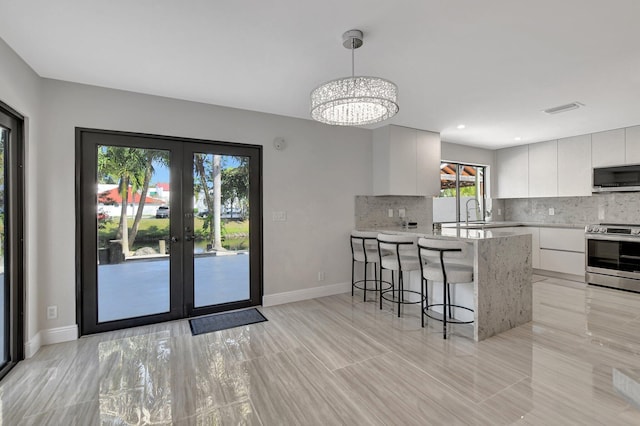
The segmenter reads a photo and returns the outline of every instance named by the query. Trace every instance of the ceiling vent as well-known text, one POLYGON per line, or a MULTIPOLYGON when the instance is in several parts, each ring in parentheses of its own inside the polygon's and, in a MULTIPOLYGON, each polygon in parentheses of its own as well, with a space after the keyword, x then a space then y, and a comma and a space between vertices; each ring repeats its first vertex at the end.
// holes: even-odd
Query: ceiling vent
POLYGON ((550 108, 543 110, 544 113, 549 114, 556 114, 561 113, 580 108, 581 107, 585 105, 579 102, 572 102, 572 103, 550 108))

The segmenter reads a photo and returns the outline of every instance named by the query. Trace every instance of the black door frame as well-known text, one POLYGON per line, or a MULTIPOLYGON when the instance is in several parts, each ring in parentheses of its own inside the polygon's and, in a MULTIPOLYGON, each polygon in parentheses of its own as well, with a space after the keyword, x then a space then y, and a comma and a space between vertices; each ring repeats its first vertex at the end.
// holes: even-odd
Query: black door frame
POLYGON ((262 146, 217 141, 86 128, 76 128, 76 315, 81 335, 120 329, 259 305, 262 299, 262 272, 263 268, 262 249, 262 146), (170 245, 177 248, 178 253, 184 252, 184 256, 171 256, 170 312, 101 323, 98 322, 97 277, 97 241, 94 234, 96 227, 95 179, 82 179, 95 173, 97 145, 119 145, 171 151, 172 163, 181 167, 170 167, 172 188, 186 188, 192 178, 192 167, 186 167, 190 159, 186 158, 191 149, 200 148, 202 152, 215 151, 224 155, 244 155, 250 157, 250 227, 250 298, 246 300, 198 308, 193 308, 193 286, 174 285, 184 279, 193 279, 193 271, 184 267, 190 255, 185 248, 185 216, 192 207, 187 196, 172 197, 171 205, 179 202, 183 214, 170 214, 171 236, 178 240, 170 245))
POLYGON ((10 283, 5 293, 5 307, 9 308, 9 320, 5 324, 5 336, 9 336, 8 361, 5 365, 0 367, 0 378, 4 377, 15 364, 24 358, 24 188, 24 118, 9 106, 0 101, 0 125, 10 129, 8 143, 5 147, 5 173, 9 181, 7 186, 5 180, 5 236, 6 246, 5 261, 9 269, 5 273, 5 282, 10 283))

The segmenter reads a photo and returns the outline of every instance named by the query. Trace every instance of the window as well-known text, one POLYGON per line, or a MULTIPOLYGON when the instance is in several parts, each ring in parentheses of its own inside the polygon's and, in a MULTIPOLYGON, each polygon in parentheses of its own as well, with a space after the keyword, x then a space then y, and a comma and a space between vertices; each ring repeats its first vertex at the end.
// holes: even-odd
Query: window
POLYGON ((485 221, 486 203, 485 196, 486 192, 485 187, 486 166, 481 166, 450 162, 442 162, 440 167, 441 171, 441 187, 439 197, 435 198, 433 208, 433 222, 459 222, 467 220, 467 213, 469 221, 485 221))

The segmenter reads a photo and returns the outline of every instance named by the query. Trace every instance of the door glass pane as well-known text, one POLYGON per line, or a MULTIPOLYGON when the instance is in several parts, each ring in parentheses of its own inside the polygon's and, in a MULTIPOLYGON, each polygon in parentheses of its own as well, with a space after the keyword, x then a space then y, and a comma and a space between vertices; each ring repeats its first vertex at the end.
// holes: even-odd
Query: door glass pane
POLYGON ((97 157, 96 233, 98 241, 98 321, 102 322, 170 312, 170 268, 169 264, 170 232, 170 194, 169 151, 117 146, 98 145, 97 157))
POLYGON ((441 165, 441 187, 439 197, 433 199, 433 222, 454 222, 458 221, 456 212, 457 192, 457 188, 456 184, 457 180, 457 164, 443 162, 441 165))
POLYGON ((250 299, 249 266, 249 158, 240 156, 218 155, 207 153, 195 153, 193 157, 193 192, 194 212, 191 232, 195 238, 193 246, 194 306, 199 307, 250 299))
POLYGON ((0 342, 1 340, 0 367, 9 361, 9 336, 8 332, 9 316, 9 287, 5 272, 7 268, 6 261, 6 245, 5 232, 6 228, 5 201, 5 187, 8 183, 6 180, 6 171, 5 160, 6 162, 5 148, 8 142, 8 131, 0 126, 0 282, 1 286, 0 293, 0 342))

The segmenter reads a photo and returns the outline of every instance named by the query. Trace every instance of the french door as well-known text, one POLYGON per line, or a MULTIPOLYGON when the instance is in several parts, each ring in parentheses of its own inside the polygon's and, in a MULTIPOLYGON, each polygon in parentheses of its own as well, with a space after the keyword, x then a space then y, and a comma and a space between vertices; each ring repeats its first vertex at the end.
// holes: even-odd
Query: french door
POLYGON ((81 335, 258 305, 262 298, 261 147, 257 146, 87 129, 76 129, 78 304, 81 335))
POLYGON ((8 107, 0 103, 0 379, 23 357, 23 249, 23 195, 24 191, 23 170, 22 118, 8 107))

